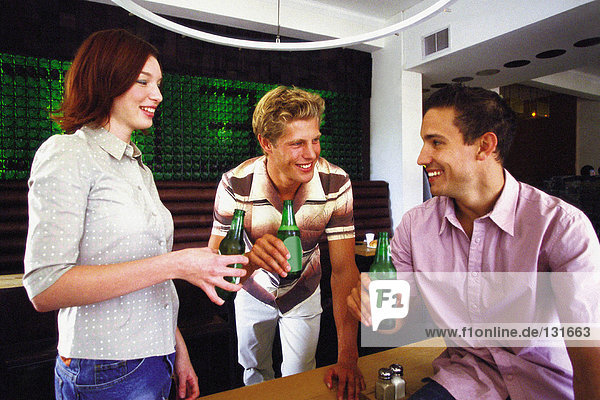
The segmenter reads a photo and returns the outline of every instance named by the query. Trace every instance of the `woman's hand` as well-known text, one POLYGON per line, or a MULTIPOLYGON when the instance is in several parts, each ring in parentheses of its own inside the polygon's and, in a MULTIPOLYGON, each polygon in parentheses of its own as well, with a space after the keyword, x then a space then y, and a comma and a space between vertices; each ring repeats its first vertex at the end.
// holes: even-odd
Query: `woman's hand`
POLYGON ((227 266, 235 263, 248 264, 248 258, 243 255, 220 255, 214 250, 208 248, 192 248, 171 252, 169 256, 173 257, 178 271, 175 278, 183 279, 202 289, 213 302, 219 305, 223 305, 224 301, 216 294, 215 285, 227 291, 237 291, 241 289, 241 285, 228 282, 223 278, 228 277, 241 277, 246 275, 247 271, 241 268, 233 268, 227 266))
POLYGON ((176 329, 176 353, 174 369, 177 386, 177 394, 179 399, 197 399, 199 396, 199 388, 198 379, 191 363, 185 342, 178 328, 176 329))

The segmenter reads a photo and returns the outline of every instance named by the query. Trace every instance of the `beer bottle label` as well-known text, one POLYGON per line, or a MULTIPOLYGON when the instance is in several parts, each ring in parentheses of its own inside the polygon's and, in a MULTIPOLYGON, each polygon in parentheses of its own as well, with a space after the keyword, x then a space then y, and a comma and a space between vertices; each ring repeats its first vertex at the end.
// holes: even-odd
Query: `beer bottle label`
POLYGON ((296 236, 291 236, 286 238, 283 242, 286 247, 290 253, 290 258, 288 261, 291 267, 290 273, 298 272, 302 272, 302 248, 301 241, 300 237, 296 236))

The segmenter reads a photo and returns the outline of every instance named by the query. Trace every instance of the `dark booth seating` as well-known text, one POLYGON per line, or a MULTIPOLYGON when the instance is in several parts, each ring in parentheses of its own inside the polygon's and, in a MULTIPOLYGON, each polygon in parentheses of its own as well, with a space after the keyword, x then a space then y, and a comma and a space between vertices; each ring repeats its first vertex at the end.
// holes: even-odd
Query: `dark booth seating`
MULTIPOLYGON (((53 382, 52 370, 56 353, 57 330, 56 325, 56 312, 38 313, 31 306, 23 287, 0 289, 0 385, 5 388, 13 388, 20 398, 48 398, 51 394, 53 382)), ((239 367, 236 361, 236 343, 232 304, 221 307, 214 305, 200 289, 183 281, 175 281, 180 299, 179 327, 186 341, 194 366, 199 377, 203 395, 241 385, 239 367)), ((212 225, 212 211, 217 182, 188 182, 158 181, 157 185, 162 201, 171 212, 175 223, 174 250, 197 246, 203 247, 207 245, 212 225)), ((23 273, 23 258, 27 229, 27 186, 25 181, 0 181, 0 196, 2 200, 0 210, 0 274, 23 273)), ((353 185, 355 226, 357 240, 362 240, 366 232, 391 231, 388 183, 381 181, 354 181, 353 185)), ((327 241, 322 237, 322 260, 323 268, 322 291, 323 315, 320 341, 317 356, 318 365, 332 364, 336 359, 336 338, 332 312, 331 291, 329 281, 331 271, 327 241)))

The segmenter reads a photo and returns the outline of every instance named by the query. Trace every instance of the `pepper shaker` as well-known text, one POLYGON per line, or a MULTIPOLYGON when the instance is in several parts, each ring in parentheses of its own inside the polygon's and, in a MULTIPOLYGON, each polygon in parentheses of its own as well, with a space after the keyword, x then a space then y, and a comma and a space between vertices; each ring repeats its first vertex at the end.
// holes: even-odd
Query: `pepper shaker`
POLYGON ((388 368, 381 368, 378 372, 378 379, 376 383, 375 390, 376 400, 395 400, 395 390, 394 385, 392 382, 393 372, 388 368))

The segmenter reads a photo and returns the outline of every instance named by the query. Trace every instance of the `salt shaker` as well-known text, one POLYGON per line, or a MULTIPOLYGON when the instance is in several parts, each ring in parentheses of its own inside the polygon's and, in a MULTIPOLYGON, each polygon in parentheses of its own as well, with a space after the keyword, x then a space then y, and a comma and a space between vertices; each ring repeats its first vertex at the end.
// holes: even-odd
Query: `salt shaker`
POLYGON ((403 378, 403 367, 398 364, 392 364, 389 368, 393 373, 391 381, 394 386, 395 390, 395 400, 403 399, 406 395, 406 384, 403 378))
POLYGON ((376 400, 395 400, 395 390, 394 385, 392 382, 393 372, 388 368, 381 368, 378 372, 378 379, 376 383, 375 390, 376 400))

